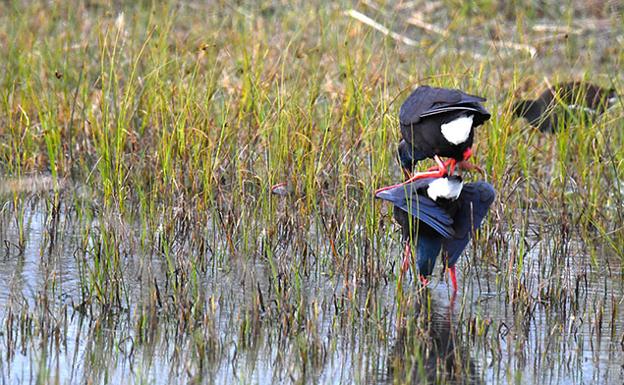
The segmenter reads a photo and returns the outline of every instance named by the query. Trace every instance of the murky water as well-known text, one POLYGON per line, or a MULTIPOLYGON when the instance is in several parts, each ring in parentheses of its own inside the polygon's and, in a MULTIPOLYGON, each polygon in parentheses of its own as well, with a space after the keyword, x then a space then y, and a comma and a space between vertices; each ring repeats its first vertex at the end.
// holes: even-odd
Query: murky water
MULTIPOLYGON (((580 384, 621 384, 624 377, 624 321, 621 268, 617 259, 592 267, 585 256, 572 252, 568 261, 553 263, 542 258, 549 245, 536 241, 531 244, 520 270, 509 276, 471 255, 463 257, 460 267, 461 292, 453 298, 445 282, 436 277, 430 289, 420 293, 411 276, 403 286, 404 308, 397 308, 397 285, 393 279, 374 287, 340 276, 329 277, 321 272, 300 277, 301 296, 293 308, 275 302, 281 297, 270 294, 280 288, 269 265, 258 262, 208 260, 199 275, 185 277, 196 280, 201 291, 190 295, 200 303, 180 304, 162 298, 174 283, 165 279, 168 261, 159 254, 120 254, 119 306, 107 309, 92 302, 98 295, 89 278, 97 258, 84 251, 96 237, 85 237, 86 231, 98 231, 99 220, 80 221, 73 210, 51 204, 54 196, 43 193, 23 198, 17 212, 7 195, 0 220, 0 376, 2 384, 60 383, 65 384, 100 383, 258 383, 387 383, 406 382, 580 384), (563 287, 557 287, 557 297, 550 273, 562 275, 563 287), (518 277, 512 286, 500 280, 518 277), (513 292, 502 287, 516 287, 513 292)), ((139 242, 141 231, 128 225, 126 242, 139 242)))

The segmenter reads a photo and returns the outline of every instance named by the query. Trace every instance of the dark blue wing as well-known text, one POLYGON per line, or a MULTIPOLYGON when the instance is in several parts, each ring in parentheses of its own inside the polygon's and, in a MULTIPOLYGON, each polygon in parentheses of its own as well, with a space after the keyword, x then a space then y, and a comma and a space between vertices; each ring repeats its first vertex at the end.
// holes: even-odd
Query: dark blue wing
POLYGON ((455 236, 442 241, 442 254, 448 266, 453 266, 456 262, 470 240, 472 234, 479 228, 491 205, 495 197, 495 192, 492 186, 486 182, 475 182, 464 185, 458 200, 459 207, 454 216, 454 224, 455 236))
POLYGON ((422 113, 421 117, 425 117, 447 112, 458 111, 462 111, 473 112, 476 114, 481 116, 482 121, 488 120, 492 115, 479 103, 466 103, 463 104, 435 106, 422 113))
POLYGON ((409 95, 400 108, 399 117, 401 124, 408 125, 418 123, 424 117, 454 110, 461 110, 472 111, 488 117, 482 120, 484 121, 490 117, 490 113, 480 104, 487 99, 478 96, 467 94, 461 91, 455 89, 435 88, 427 86, 420 86, 409 95))
POLYGON ((481 113, 481 109, 471 106, 450 106, 438 107, 432 108, 422 113, 419 117, 425 117, 445 112, 456 111, 464 111, 477 112, 481 113))
POLYGON ((401 106, 399 114, 400 123, 407 125, 417 123, 420 119, 423 113, 430 109, 437 104, 444 105, 452 105, 461 101, 462 95, 459 91, 439 88, 434 88, 427 86, 420 86, 410 94, 401 106))
POLYGON ((436 202, 425 196, 418 194, 419 189, 427 187, 434 178, 425 178, 414 181, 408 184, 399 186, 377 193, 376 197, 390 202, 402 210, 410 214, 429 226, 445 238, 453 237, 455 233, 453 226, 453 220, 445 210, 440 207, 436 202))

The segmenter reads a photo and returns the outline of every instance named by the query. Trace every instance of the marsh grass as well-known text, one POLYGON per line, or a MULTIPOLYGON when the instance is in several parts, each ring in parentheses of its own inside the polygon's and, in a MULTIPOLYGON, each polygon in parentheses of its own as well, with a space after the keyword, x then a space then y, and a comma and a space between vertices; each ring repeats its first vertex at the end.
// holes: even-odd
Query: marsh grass
MULTIPOLYGON (((158 377, 198 383, 204 378, 243 382, 296 382, 439 381, 540 381, 540 372, 552 358, 568 364, 563 372, 575 374, 570 361, 582 362, 585 345, 622 340, 623 181, 624 135, 621 104, 592 123, 584 118, 552 135, 543 135, 511 117, 513 98, 535 96, 549 82, 584 79, 623 91, 621 73, 623 28, 619 4, 542 7, 527 1, 510 6, 479 1, 475 7, 443 1, 430 6, 400 2, 242 2, 187 3, 27 2, 0 3, 0 55, 4 58, 0 78, 0 160, 4 180, 47 174, 56 182, 49 192, 3 191, 1 230, 13 285, 2 286, 2 344, 7 347, 4 363, 15 362, 16 349, 27 351, 40 383, 59 377, 50 359, 81 334, 88 342, 86 360, 80 369, 98 383, 125 377, 125 361, 137 382, 159 382, 158 377), (453 308, 419 291, 411 279, 399 286, 400 236, 390 219, 392 210, 373 200, 373 189, 401 178, 395 157, 399 104, 417 84, 456 87, 487 97, 492 119, 477 131, 475 157, 497 191, 497 199, 480 233, 460 261, 463 290, 453 308), (391 29, 418 42, 416 47, 406 46, 343 13, 354 7, 391 29), (286 180, 294 193, 284 199, 269 195, 270 185, 286 180), (410 15, 444 28, 442 33, 413 26, 410 15), (156 368, 163 356, 172 362, 165 377, 156 368), (505 41, 531 45, 537 54, 507 45, 505 41), (29 229, 39 226, 46 236, 29 239, 29 229), (28 274, 30 262, 41 267, 41 275, 28 274), (23 285, 37 287, 33 303, 23 285), (588 324, 588 338, 573 337, 588 324), (73 269, 61 264, 70 255, 73 269)), ((600 367, 600 348, 594 349, 594 361, 600 367)))

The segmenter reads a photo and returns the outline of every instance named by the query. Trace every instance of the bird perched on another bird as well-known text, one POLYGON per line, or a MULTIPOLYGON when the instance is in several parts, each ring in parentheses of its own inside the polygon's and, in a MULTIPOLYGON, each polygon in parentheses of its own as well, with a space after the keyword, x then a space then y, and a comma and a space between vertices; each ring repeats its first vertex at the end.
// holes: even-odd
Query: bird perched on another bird
POLYGON ((590 83, 582 82, 567 82, 557 84, 544 90, 537 99, 516 101, 513 105, 513 116, 526 118, 529 124, 543 132, 553 133, 570 122, 585 116, 592 122, 601 114, 617 102, 617 94, 614 88, 606 89, 590 83))
POLYGON ((446 167, 450 165, 451 176, 456 164, 463 168, 476 168, 467 162, 472 153, 471 148, 473 143, 474 129, 489 119, 492 115, 481 105, 487 99, 477 96, 471 95, 455 89, 436 88, 428 86, 420 86, 410 94, 401 107, 399 116, 402 138, 398 149, 400 161, 405 172, 409 175, 418 161, 428 158, 434 158, 437 164, 437 173, 433 172, 416 174, 409 180, 433 176, 443 176, 446 172, 446 167), (447 157, 451 159, 444 163, 438 157, 447 157))
POLYGON ((432 273, 437 257, 441 253, 444 262, 449 271, 454 290, 457 290, 455 264, 468 243, 473 232, 479 228, 495 197, 495 191, 489 183, 481 181, 464 185, 460 176, 452 176, 440 178, 425 178, 376 193, 376 197, 391 202, 394 206, 394 217, 402 228, 402 233, 405 246, 403 262, 401 268, 401 276, 408 269, 411 257, 411 242, 415 242, 417 264, 421 281, 426 285, 428 276, 432 273))

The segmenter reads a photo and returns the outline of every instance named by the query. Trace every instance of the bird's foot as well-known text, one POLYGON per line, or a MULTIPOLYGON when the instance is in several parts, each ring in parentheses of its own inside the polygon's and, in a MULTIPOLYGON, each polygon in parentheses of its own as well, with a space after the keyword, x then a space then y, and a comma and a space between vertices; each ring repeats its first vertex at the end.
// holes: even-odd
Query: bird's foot
POLYGON ((472 156, 473 152, 471 147, 469 147, 464 151, 463 156, 463 160, 458 163, 457 164, 458 168, 462 170, 471 171, 475 171, 479 172, 482 176, 485 176, 484 170, 480 167, 468 161, 472 156))
POLYGON ((419 279, 421 283, 423 286, 424 287, 428 286, 429 282, 429 280, 424 276, 419 274, 419 279))
POLYGON ((457 163, 458 168, 462 170, 471 171, 476 171, 482 175, 483 176, 485 176, 485 173, 483 169, 477 165, 470 162, 466 160, 457 163))
MULTIPOLYGON (((448 175, 453 175, 456 168, 465 171, 474 171, 478 172, 483 176, 485 176, 484 170, 477 165, 465 160, 458 162, 452 158, 443 162, 444 168, 448 167, 448 175)), ((434 166, 426 170, 429 172, 440 169, 440 166, 434 166)))
MULTIPOLYGON (((448 175, 453 175, 453 173, 455 169, 456 163, 457 163, 455 159, 451 158, 443 162, 442 163, 442 167, 445 173, 446 172, 448 168, 448 175)), ((440 171, 441 167, 439 163, 438 165, 432 167, 427 170, 428 172, 436 170, 440 171)), ((440 175, 443 176, 445 175, 440 175)))

